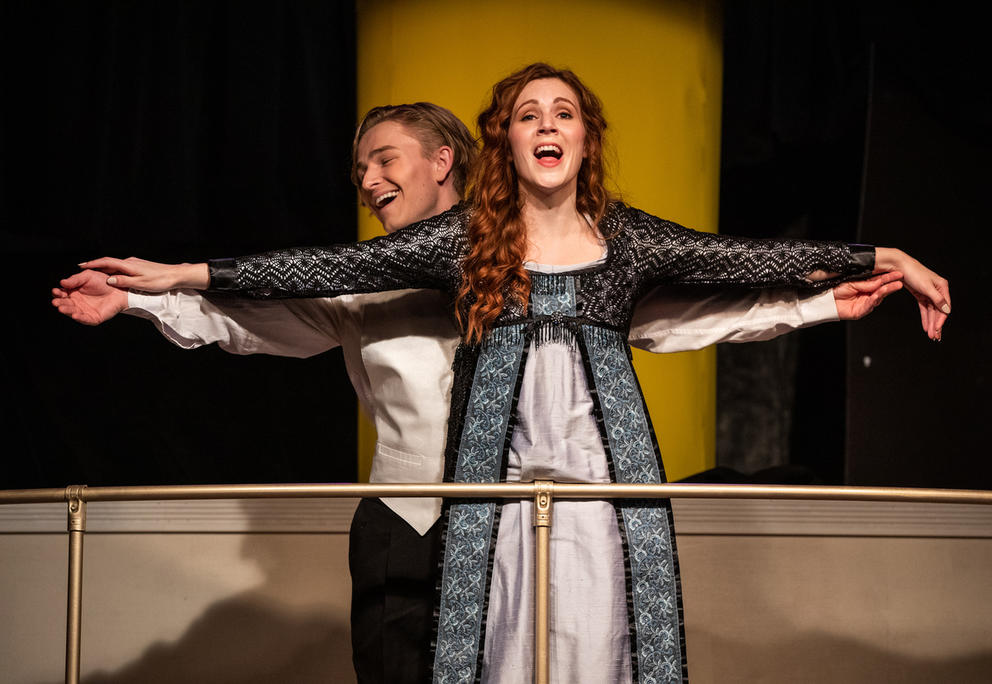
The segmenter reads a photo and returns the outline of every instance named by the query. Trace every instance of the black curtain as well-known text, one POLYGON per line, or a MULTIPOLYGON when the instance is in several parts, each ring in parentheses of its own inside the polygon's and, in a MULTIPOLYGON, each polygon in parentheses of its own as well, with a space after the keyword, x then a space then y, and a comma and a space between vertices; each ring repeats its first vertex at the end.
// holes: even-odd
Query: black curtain
POLYGON ((769 481, 974 487, 992 487, 991 470, 973 454, 989 441, 988 360, 990 315, 980 299, 985 286, 990 242, 980 210, 990 175, 987 162, 992 130, 992 99, 987 77, 988 45, 977 10, 920 3, 741 0, 725 4, 725 60, 720 232, 758 236, 804 236, 901 247, 950 280, 955 308, 940 346, 928 341, 921 330, 914 300, 897 293, 865 322, 824 325, 762 344, 720 346, 718 353, 718 465, 769 481), (865 366, 867 355, 877 362, 870 373, 865 366))
MULTIPOLYGON (((774 236, 856 241, 869 73, 869 45, 859 11, 851 5, 823 1, 791 2, 744 1, 725 4, 725 54, 720 223, 722 233, 760 237, 774 236)), ((834 323, 757 344, 723 345, 718 349, 718 465, 749 473, 771 469, 771 476, 838 484, 843 480, 844 420, 844 328, 834 323)))
POLYGON ((149 323, 125 315, 97 328, 86 328, 58 315, 49 305, 49 290, 80 261, 103 255, 134 256, 169 262, 229 256, 278 247, 354 240, 356 195, 348 180, 350 145, 355 119, 354 7, 351 3, 199 1, 193 2, 4 2, 0 18, 3 58, 2 190, 0 235, 8 283, 0 376, 4 391, 2 412, 5 467, 0 470, 0 488, 108 484, 351 480, 355 474, 355 401, 338 351, 305 360, 227 355, 215 347, 183 352, 163 339, 149 323))

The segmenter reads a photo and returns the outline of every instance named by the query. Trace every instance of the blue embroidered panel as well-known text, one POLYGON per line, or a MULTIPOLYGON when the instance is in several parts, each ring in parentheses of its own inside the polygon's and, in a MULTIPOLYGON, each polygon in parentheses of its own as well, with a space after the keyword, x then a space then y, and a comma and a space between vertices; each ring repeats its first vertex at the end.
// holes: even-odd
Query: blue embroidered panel
POLYGON ((479 652, 488 566, 489 549, 496 506, 494 502, 453 504, 450 508, 447 532, 434 671, 434 683, 470 683, 474 681, 479 652))
MULTIPOLYGON (((631 567, 634 620, 637 637, 637 655, 640 682, 679 682, 683 681, 678 608, 678 590, 674 567, 673 544, 666 511, 661 505, 654 507, 624 507, 623 512, 631 567)), ((623 483, 658 483, 662 480, 644 412, 642 399, 627 352, 627 341, 619 332, 583 325, 583 332, 593 377, 600 402, 617 481, 623 483)))
POLYGON ((622 512, 627 535, 630 560, 640 682, 672 682, 679 683, 683 681, 677 591, 671 535, 667 514, 664 508, 659 507, 625 507, 622 512))
MULTIPOLYGON (((490 550, 496 504, 489 502, 452 504, 449 512, 441 590, 434 672, 434 681, 440 683, 473 682, 479 654, 490 550)), ((496 482, 500 478, 502 454, 525 338, 523 324, 499 328, 491 332, 480 354, 468 403, 455 472, 455 482, 496 482)))
POLYGON ((563 275, 535 273, 531 273, 531 313, 533 317, 546 316, 559 313, 565 316, 576 316, 575 277, 563 275))

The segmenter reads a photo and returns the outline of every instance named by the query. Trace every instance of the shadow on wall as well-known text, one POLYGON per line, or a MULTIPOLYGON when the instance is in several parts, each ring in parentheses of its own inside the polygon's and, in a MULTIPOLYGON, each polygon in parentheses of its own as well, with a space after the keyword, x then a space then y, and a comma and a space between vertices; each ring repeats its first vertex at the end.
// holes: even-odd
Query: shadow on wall
MULTIPOLYGON (((880 682, 898 682, 902 684, 931 684, 935 682, 953 682, 957 684, 988 684, 992 670, 992 649, 970 655, 944 659, 915 658, 874 648, 867 644, 825 633, 799 633, 794 639, 756 646, 753 642, 737 641, 703 632, 687 635, 689 643, 705 643, 708 654, 704 665, 695 667, 690 656, 689 670, 695 684, 734 682, 772 684, 813 684, 843 682, 847 684, 876 684, 880 682)), ((695 656, 700 657, 699 649, 695 649, 695 656)))
MULTIPOLYGON (((300 563, 301 543, 319 544, 324 535, 246 533, 240 553, 247 562, 256 564, 264 578, 257 586, 225 598, 212 605, 175 641, 154 643, 136 660, 112 672, 98 672, 82 677, 83 684, 173 684, 177 682, 260 684, 354 682, 347 605, 335 607, 331 601, 315 605, 314 592, 329 582, 325 573, 334 571, 311 559, 300 563)), ((252 530, 264 529, 263 521, 254 515, 250 500, 242 508, 252 530)), ((84 664, 86 637, 84 629, 84 664)))

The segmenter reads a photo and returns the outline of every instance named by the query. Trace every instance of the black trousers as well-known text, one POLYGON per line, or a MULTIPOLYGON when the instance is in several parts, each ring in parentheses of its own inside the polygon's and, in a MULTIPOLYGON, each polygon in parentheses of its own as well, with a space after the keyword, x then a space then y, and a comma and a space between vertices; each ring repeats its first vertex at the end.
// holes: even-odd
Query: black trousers
POLYGON ((422 537, 401 518, 378 499, 362 499, 352 521, 349 551, 349 563, 352 581, 352 599, 351 616, 353 661, 360 684, 421 684, 429 679, 434 600, 440 544, 440 520, 422 537))

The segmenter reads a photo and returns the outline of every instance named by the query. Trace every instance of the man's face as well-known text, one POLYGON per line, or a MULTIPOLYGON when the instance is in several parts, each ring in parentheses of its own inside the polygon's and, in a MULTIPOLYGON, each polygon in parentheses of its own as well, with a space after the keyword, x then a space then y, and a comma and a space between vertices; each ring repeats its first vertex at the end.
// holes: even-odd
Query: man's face
POLYGON ((364 204, 370 208, 389 234, 412 223, 435 215, 447 209, 443 200, 441 183, 445 177, 445 171, 439 164, 437 155, 426 156, 419 140, 413 136, 403 124, 393 121, 385 121, 371 128, 359 141, 357 159, 360 195, 364 204))

